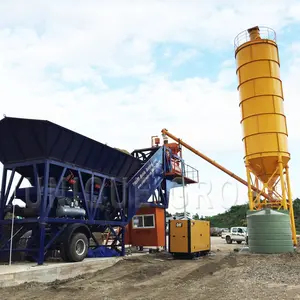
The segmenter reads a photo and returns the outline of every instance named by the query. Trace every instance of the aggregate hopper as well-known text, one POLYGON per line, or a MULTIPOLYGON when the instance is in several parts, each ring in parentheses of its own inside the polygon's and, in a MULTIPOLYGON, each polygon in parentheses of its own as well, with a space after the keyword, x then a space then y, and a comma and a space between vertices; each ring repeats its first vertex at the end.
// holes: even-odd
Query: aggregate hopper
POLYGON ((133 155, 115 149, 48 121, 6 117, 0 121, 0 160, 3 164, 3 170, 0 209, 0 255, 7 257, 10 250, 10 235, 12 229, 14 234, 12 251, 25 253, 26 258, 42 264, 49 253, 58 252, 64 261, 81 261, 92 250, 100 247, 99 241, 95 237, 95 233, 104 235, 110 232, 114 239, 112 243, 101 250, 102 256, 124 255, 125 247, 123 238, 125 227, 135 214, 140 205, 148 201, 153 202, 151 195, 158 194, 154 204, 163 207, 168 207, 169 191, 171 186, 164 176, 164 147, 157 147, 149 149, 149 155, 140 160, 137 154, 144 150, 135 150, 133 155), (25 205, 12 205, 15 197, 25 205), (20 185, 28 179, 27 188, 20 185), (13 182, 16 186, 12 190, 13 182))

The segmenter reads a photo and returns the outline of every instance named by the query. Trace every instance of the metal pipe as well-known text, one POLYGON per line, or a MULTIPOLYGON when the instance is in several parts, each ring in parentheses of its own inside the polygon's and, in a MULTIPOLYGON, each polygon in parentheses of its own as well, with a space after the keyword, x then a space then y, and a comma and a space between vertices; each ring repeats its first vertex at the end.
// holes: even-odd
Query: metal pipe
POLYGON ((185 176, 184 172, 185 174, 184 169, 184 163, 182 159, 181 158, 181 162, 182 176, 182 185, 183 197, 184 213, 184 218, 185 220, 187 216, 186 215, 186 207, 185 192, 185 180, 184 176, 185 176))
MULTIPOLYGON (((174 134, 169 133, 167 129, 162 129, 162 134, 169 137, 183 146, 188 149, 192 152, 208 162, 222 171, 238 181, 248 187, 248 185, 247 181, 238 176, 219 164, 208 157, 194 148, 184 142, 180 139, 173 135, 174 134)), ((259 193, 267 199, 272 200, 274 200, 269 195, 255 187, 254 185, 251 185, 251 189, 256 192, 259 193)))
MULTIPOLYGON (((12 252, 13 244, 14 228, 15 212, 15 203, 12 202, 13 206, 12 216, 11 231, 10 247, 9 256, 9 264, 11 267, 12 261, 12 252)), ((16 188, 14 191, 14 201, 16 198, 16 188)))
POLYGON ((182 180, 183 196, 184 213, 184 218, 185 220, 187 216, 186 215, 186 202, 185 198, 186 200, 185 194, 186 196, 185 191, 185 165, 183 160, 182 151, 182 147, 180 143, 179 144, 180 153, 181 163, 181 170, 182 180))

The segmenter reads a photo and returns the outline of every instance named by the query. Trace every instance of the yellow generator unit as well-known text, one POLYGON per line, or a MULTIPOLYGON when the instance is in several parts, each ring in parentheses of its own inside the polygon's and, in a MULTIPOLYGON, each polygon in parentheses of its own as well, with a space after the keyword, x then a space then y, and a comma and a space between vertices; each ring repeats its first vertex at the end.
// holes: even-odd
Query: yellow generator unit
POLYGON ((169 252, 174 255, 188 256, 195 257, 209 253, 211 248, 210 233, 210 221, 194 220, 169 220, 169 252))

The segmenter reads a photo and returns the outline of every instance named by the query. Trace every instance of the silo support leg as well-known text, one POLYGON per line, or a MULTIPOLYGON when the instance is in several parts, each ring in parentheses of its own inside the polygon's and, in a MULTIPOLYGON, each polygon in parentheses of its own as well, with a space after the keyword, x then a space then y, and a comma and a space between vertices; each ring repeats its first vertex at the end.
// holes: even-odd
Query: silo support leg
POLYGON ((289 171, 289 166, 286 166, 285 170, 286 176, 287 190, 288 196, 289 210, 291 222, 292 236, 294 244, 295 247, 298 243, 297 242, 297 238, 295 222, 294 215, 293 205, 291 189, 289 171))
POLYGON ((251 184, 251 176, 250 171, 247 165, 246 167, 247 176, 248 190, 249 205, 249 209, 252 210, 254 209, 254 207, 253 200, 254 202, 253 196, 251 184))
POLYGON ((283 165, 281 156, 279 156, 278 165, 279 166, 280 178, 282 194, 282 205, 284 210, 286 210, 288 209, 287 205, 286 192, 285 182, 283 172, 283 165))

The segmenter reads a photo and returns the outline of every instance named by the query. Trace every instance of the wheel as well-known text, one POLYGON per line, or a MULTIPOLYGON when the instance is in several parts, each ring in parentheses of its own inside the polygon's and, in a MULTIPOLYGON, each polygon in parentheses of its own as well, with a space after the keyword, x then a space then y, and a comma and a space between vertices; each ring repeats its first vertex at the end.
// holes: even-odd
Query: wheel
POLYGON ((241 244, 243 242, 241 241, 237 241, 237 244, 241 244))
POLYGON ((230 236, 226 236, 226 240, 227 244, 232 244, 232 240, 231 240, 230 236))
POLYGON ((87 255, 88 251, 88 240, 87 236, 84 233, 78 232, 72 236, 69 246, 67 248, 68 250, 66 254, 70 261, 74 262, 78 262, 83 260, 87 255))

